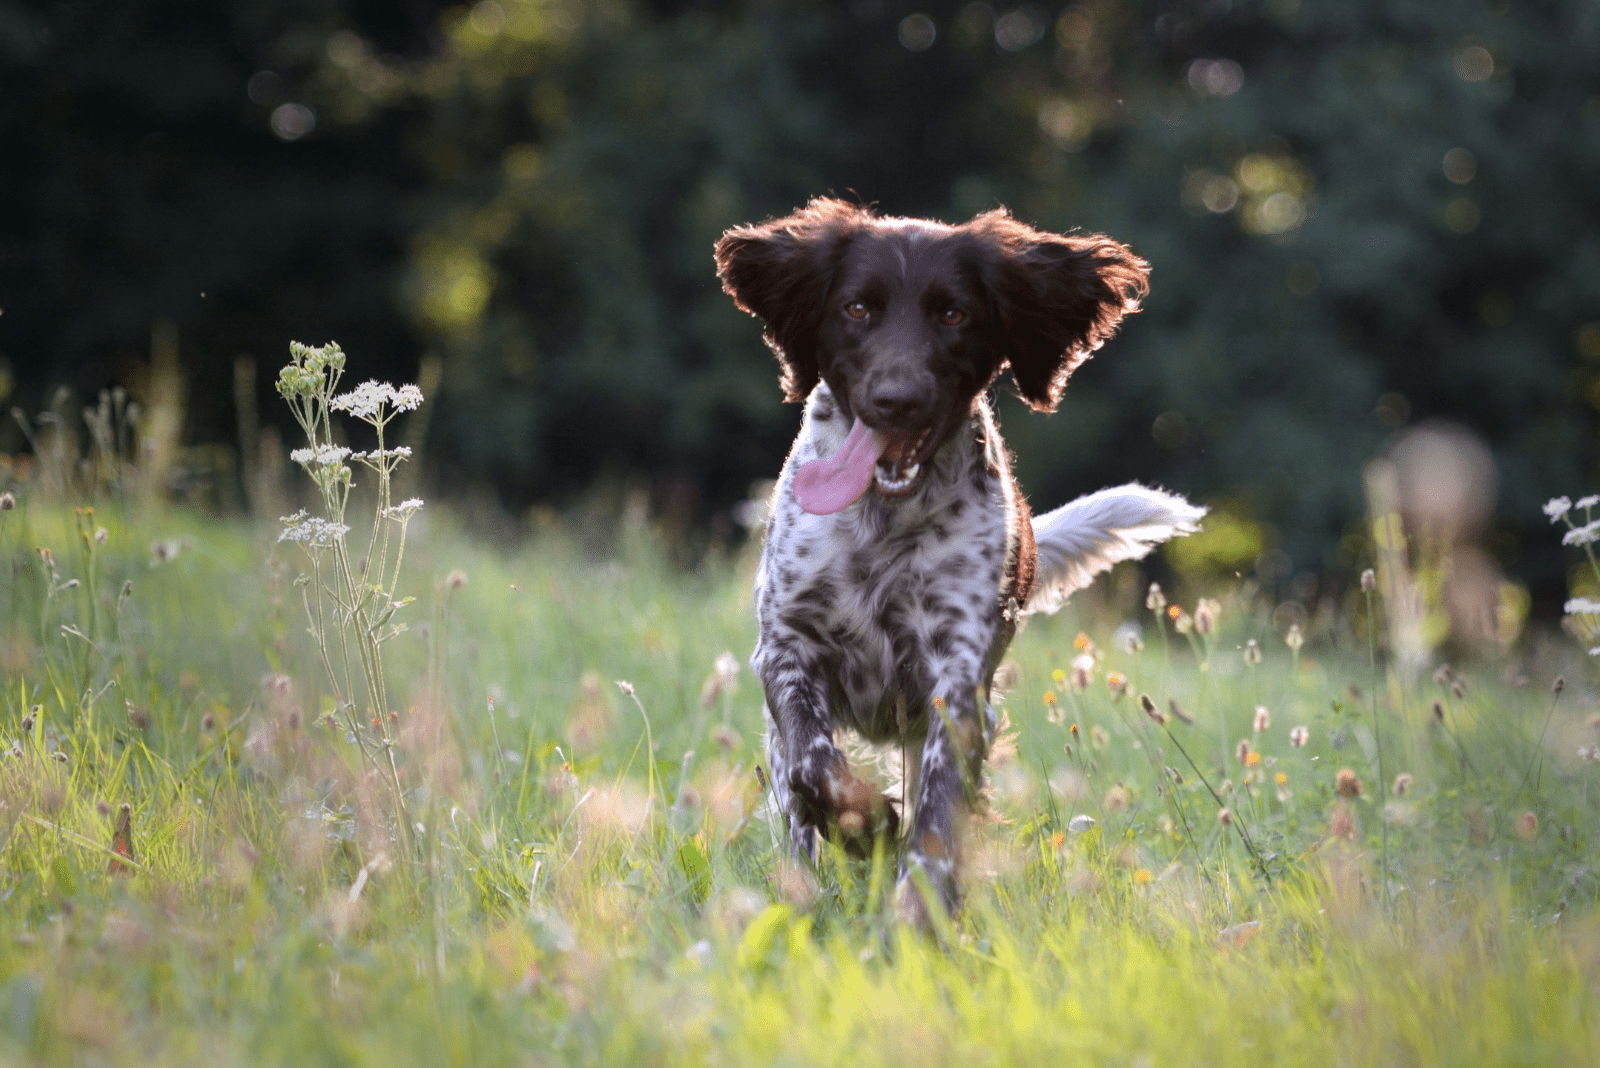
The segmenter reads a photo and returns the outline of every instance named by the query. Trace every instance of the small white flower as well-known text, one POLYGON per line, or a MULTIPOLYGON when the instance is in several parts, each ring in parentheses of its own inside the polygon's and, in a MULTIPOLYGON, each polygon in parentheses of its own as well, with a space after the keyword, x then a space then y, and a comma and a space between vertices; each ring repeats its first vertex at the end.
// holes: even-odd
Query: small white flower
POLYGON ((371 419, 380 414, 384 405, 393 402, 396 393, 390 384, 369 380, 350 392, 334 397, 330 403, 330 407, 335 410, 345 411, 358 418, 371 419))
POLYGON ((406 384, 393 391, 391 403, 397 411, 408 411, 415 410, 423 401, 424 397, 418 386, 413 384, 406 384))
POLYGON ((397 446, 392 448, 353 453, 350 458, 374 464, 379 462, 386 458, 398 458, 409 459, 412 455, 412 448, 405 446, 397 446))
POLYGON ((1583 597, 1579 597, 1568 600, 1564 607, 1564 612, 1568 614, 1582 614, 1589 615, 1600 614, 1600 603, 1583 597))
POLYGON ((1587 510, 1600 503, 1600 495, 1589 495, 1578 500, 1573 507, 1587 510))
POLYGON ((403 521, 407 519, 418 510, 423 507, 423 500, 413 498, 404 501, 387 509, 385 513, 388 517, 403 521))
POLYGON ((1588 651, 1588 655, 1593 656, 1600 655, 1600 646, 1591 647, 1588 651))
POLYGON ((1561 520, 1571 509, 1572 505, 1570 499, 1565 496, 1550 499, 1543 507, 1543 510, 1552 523, 1561 520))
POLYGON ((1568 531, 1563 537, 1562 541, 1563 545, 1584 545, 1600 540, 1600 520, 1596 520, 1568 531))
POLYGON ((323 445, 314 449, 304 448, 293 450, 290 455, 291 461, 308 466, 313 463, 330 466, 341 462, 352 454, 346 447, 323 445))
POLYGON ((317 548, 328 548, 344 536, 350 529, 347 525, 307 515, 303 510, 292 516, 283 517, 281 521, 289 525, 280 534, 278 542, 291 541, 317 548))

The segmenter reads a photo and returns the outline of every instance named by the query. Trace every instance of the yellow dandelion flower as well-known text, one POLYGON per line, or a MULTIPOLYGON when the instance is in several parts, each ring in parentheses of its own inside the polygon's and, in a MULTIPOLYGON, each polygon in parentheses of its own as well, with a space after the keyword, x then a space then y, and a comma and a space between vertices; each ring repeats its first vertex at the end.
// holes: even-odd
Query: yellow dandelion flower
POLYGON ((1183 613, 1180 606, 1175 604, 1167 606, 1167 613, 1170 619, 1177 620, 1183 613))
POLYGON ((1133 875, 1134 881, 1138 884, 1147 884, 1153 881, 1153 874, 1149 869, 1141 868, 1135 871, 1133 875))
POLYGON ((1287 780, 1287 775, 1283 772, 1278 772, 1275 776, 1275 780, 1277 784, 1282 785, 1286 784, 1287 780))
POLYGON ((1261 760, 1261 756, 1259 752, 1252 750, 1245 756, 1245 762, 1247 766, 1254 766, 1259 764, 1261 760))
POLYGON ((1085 650, 1089 646, 1090 640, 1086 633, 1080 631, 1073 640, 1074 648, 1080 651, 1085 650))
POLYGON ((1051 672, 1052 679, 1058 684, 1064 683, 1066 676, 1064 669, 1057 668, 1051 672))
POLYGON ((1064 842, 1066 837, 1064 832, 1058 831, 1051 836, 1050 843, 1052 850, 1058 850, 1064 842))
POLYGON ((1042 696, 1043 702, 1047 705, 1054 705, 1056 702, 1056 696, 1054 691, 1045 691, 1042 696))

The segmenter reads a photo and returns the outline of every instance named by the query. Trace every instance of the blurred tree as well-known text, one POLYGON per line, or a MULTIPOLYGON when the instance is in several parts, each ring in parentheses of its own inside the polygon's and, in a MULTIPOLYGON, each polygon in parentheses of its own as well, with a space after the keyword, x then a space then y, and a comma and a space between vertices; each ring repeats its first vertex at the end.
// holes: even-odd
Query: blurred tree
POLYGON ((1445 416, 1486 435, 1503 477, 1500 555, 1512 563, 1525 526, 1548 569, 1556 559, 1536 506, 1546 495, 1600 485, 1594 462, 1600 364, 1600 13, 1581 0, 1512 9, 1500 0, 1220 0, 1001 5, 901 0, 485 0, 459 7, 148 0, 22 6, 0 0, 0 137, 18 151, 0 153, 0 353, 33 390, 65 376, 86 390, 136 365, 153 318, 177 322, 192 380, 193 436, 227 438, 229 389, 214 384, 236 350, 275 356, 287 338, 340 338, 364 372, 407 378, 427 350, 446 359, 431 462, 449 486, 490 485, 511 506, 582 491, 608 472, 651 477, 665 506, 716 516, 779 465, 798 415, 782 406, 758 327, 717 292, 708 249, 723 227, 789 210, 817 192, 859 196, 889 212, 959 219, 1002 203, 1038 226, 1102 230, 1130 242, 1155 265, 1147 310, 1078 375, 1060 414, 1048 420, 1006 407, 1007 434, 1038 506, 1122 477, 1167 482, 1227 508, 1236 567, 1265 550, 1271 573, 1329 564, 1361 515, 1359 467, 1407 423, 1445 416))

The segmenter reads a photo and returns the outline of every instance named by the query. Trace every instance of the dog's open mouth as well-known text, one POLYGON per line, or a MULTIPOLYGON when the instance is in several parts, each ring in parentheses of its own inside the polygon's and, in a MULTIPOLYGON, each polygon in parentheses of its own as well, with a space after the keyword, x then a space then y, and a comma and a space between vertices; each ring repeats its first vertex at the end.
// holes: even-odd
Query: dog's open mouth
POLYGON ((938 442, 932 427, 917 431, 895 432, 873 430, 857 419, 848 437, 833 454, 801 464, 794 473, 793 494, 804 511, 819 515, 832 514, 852 505, 872 486, 884 497, 903 497, 911 492, 922 469, 938 442))
POLYGON ((911 493, 925 458, 925 448, 933 430, 929 427, 921 430, 901 433, 878 433, 885 445, 874 466, 873 477, 875 487, 880 494, 887 497, 901 497, 911 493))

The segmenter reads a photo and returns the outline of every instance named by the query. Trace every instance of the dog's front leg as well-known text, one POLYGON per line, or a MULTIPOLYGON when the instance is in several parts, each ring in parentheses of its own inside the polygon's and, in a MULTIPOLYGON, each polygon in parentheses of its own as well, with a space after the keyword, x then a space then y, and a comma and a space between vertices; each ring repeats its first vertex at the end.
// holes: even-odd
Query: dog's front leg
POLYGON ((930 928, 929 908, 938 907, 952 915, 960 902, 958 878, 962 821, 976 799, 981 783, 982 765, 994 732, 991 712, 975 671, 946 687, 930 703, 927 735, 922 746, 916 778, 915 817, 896 894, 896 909, 900 919, 924 931, 930 928))
POLYGON ((853 773, 833 740, 833 727, 827 704, 827 689, 820 666, 793 660, 780 660, 763 664, 762 677, 767 696, 766 716, 767 726, 766 746, 775 799, 788 820, 793 854, 815 858, 815 833, 837 837, 851 852, 869 852, 874 835, 896 835, 899 817, 876 788, 853 773))

